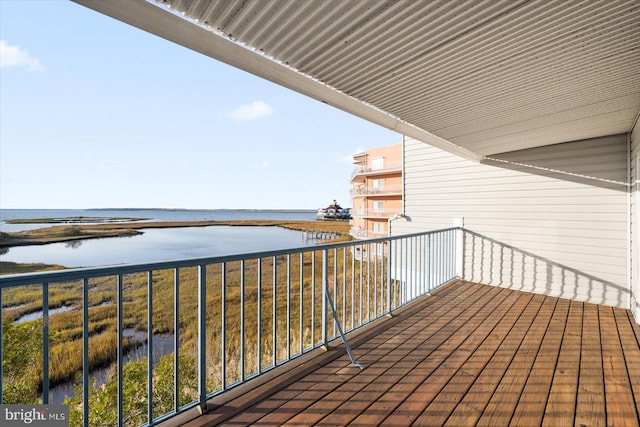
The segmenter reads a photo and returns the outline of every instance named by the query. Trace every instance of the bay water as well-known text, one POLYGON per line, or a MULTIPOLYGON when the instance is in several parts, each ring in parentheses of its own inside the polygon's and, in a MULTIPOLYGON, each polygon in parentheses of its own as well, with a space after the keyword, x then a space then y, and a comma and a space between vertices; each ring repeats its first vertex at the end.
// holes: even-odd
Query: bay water
MULTIPOLYGON (((316 244, 316 240, 306 240, 302 232, 275 227, 249 226, 208 226, 141 230, 143 234, 134 236, 84 240, 62 243, 13 247, 0 250, 0 261, 23 263, 35 263, 58 264, 67 267, 85 267, 174 260, 201 257, 209 257, 301 247, 316 244)), ((147 222, 172 221, 277 219, 288 220, 315 220, 315 211, 296 210, 182 210, 144 209, 100 210, 0 210, 0 231, 16 231, 46 227, 53 224, 7 224, 5 220, 15 218, 59 218, 78 217, 145 218, 147 222)))

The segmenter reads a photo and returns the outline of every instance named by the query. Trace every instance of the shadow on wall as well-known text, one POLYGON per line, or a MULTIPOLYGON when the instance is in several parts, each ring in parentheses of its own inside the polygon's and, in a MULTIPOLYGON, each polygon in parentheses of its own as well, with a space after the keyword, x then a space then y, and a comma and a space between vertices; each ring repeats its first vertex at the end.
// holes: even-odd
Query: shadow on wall
POLYGON ((630 291, 625 287, 569 267, 468 230, 464 230, 464 263, 463 278, 471 281, 525 291, 624 308, 630 308, 630 291))
POLYGON ((564 143, 494 155, 483 159, 482 163, 502 168, 549 177, 555 179, 574 182, 585 185, 599 187, 615 191, 628 192, 626 134, 617 135, 564 143))

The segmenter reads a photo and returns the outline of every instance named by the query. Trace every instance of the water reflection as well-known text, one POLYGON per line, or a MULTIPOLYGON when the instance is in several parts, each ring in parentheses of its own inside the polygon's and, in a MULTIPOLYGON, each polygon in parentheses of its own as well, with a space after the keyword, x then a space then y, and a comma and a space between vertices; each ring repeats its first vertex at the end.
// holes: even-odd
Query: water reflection
MULTIPOLYGON (((43 316, 43 311, 32 312, 21 317, 14 322, 17 324, 21 324, 28 321, 39 319, 43 316)), ((63 306, 57 308, 49 309, 49 316, 59 313, 68 311, 72 309, 72 306, 63 305, 63 306)))
POLYGON ((202 257, 209 257, 292 248, 315 245, 319 241, 303 239, 303 233, 278 227, 222 226, 170 228, 162 229, 146 229, 142 235, 114 238, 95 239, 53 244, 15 247, 0 256, 0 261, 23 263, 36 263, 57 264, 69 267, 83 267, 131 263, 140 263, 202 257))

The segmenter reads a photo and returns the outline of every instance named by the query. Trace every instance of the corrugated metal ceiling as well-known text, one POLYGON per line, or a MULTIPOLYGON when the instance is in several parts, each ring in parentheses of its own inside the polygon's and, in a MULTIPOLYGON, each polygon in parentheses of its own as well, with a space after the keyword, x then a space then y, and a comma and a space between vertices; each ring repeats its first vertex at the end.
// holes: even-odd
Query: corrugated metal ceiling
MULTIPOLYGON (((569 1, 565 0, 371 1, 330 0, 245 0, 162 0, 163 4, 199 25, 253 49, 242 55, 264 55, 415 127, 428 132, 481 156, 586 138, 629 132, 640 110, 640 0, 569 1)), ((185 45, 206 43, 194 33, 185 45)), ((261 69, 249 70, 261 76, 261 69)))

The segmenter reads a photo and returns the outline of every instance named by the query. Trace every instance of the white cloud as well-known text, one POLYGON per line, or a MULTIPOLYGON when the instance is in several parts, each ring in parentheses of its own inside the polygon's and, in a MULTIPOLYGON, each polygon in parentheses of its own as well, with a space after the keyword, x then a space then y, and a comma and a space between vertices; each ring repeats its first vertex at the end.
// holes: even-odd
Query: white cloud
POLYGON ((346 155, 341 157, 340 157, 336 160, 340 163, 352 165, 353 163, 353 155, 346 155))
POLYGON ((20 67, 26 67, 28 71, 40 71, 44 69, 37 58, 33 57, 25 50, 18 46, 9 46, 4 40, 0 40, 0 68, 15 66, 20 67))
POLYGON ((366 150, 359 148, 351 154, 348 154, 343 156, 339 158, 338 159, 339 162, 344 163, 351 165, 353 165, 353 157, 355 154, 359 154, 364 152, 366 150))
POLYGON ((229 117, 235 120, 241 121, 250 120, 254 120, 262 118, 271 115, 273 110, 269 105, 262 101, 255 101, 250 104, 240 106, 235 110, 229 114, 229 117))

